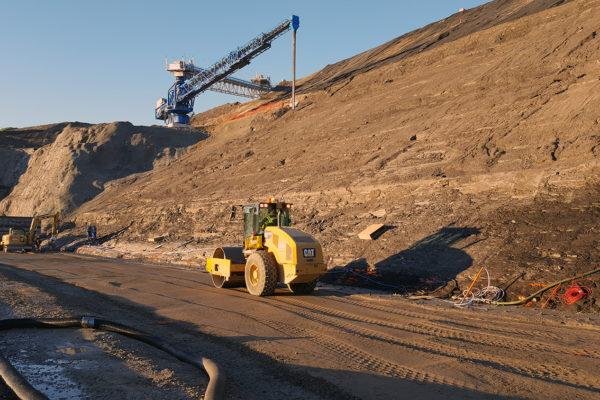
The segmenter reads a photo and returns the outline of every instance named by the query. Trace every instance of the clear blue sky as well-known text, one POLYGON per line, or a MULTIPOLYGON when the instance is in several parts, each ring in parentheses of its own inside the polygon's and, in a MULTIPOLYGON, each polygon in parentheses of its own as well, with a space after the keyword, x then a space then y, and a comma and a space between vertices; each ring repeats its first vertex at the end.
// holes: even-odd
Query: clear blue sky
MULTIPOLYGON (((112 0, 0 0, 0 127, 23 127, 63 121, 101 122, 128 121, 142 126, 163 122, 154 120, 154 107, 157 99, 165 96, 174 79, 164 68, 165 55, 170 61, 193 57, 197 65, 208 66, 260 33, 269 30, 294 13, 301 18, 297 39, 297 78, 306 76, 330 64, 355 55, 415 29, 453 14, 462 7, 471 8, 488 1, 482 0, 363 1, 343 0, 196 1, 112 0)), ((272 76, 272 83, 291 78, 291 33, 274 41, 273 47, 234 76, 247 80, 257 72, 272 76)), ((246 99, 206 91, 196 98, 195 113, 227 102, 242 101, 246 99)))

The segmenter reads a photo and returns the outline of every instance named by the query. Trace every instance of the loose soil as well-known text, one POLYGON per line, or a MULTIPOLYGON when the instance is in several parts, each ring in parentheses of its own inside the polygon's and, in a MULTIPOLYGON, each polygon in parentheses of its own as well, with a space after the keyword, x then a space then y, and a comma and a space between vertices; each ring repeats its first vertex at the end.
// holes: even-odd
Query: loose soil
MULTIPOLYGON (((121 322, 155 334, 181 350, 214 359, 228 374, 226 397, 234 399, 373 399, 412 398, 416 399, 595 398, 600 392, 600 346, 596 339, 600 330, 599 316, 546 310, 495 308, 459 309, 447 302, 409 301, 397 296, 362 289, 319 285, 313 296, 291 296, 286 287, 277 289, 275 296, 264 298, 249 295, 244 289, 215 289, 208 275, 197 268, 169 266, 59 254, 0 254, 0 311, 3 317, 51 317, 86 314, 121 322)), ((148 346, 112 334, 81 330, 40 331, 32 330, 1 332, 0 349, 37 385, 70 398, 200 398, 206 383, 198 371, 148 346)))

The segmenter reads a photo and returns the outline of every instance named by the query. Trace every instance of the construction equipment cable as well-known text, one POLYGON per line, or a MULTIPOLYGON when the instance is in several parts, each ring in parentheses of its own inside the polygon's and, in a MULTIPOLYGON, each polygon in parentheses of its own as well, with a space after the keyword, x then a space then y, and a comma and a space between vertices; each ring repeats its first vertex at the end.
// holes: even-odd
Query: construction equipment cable
POLYGON ((600 267, 591 271, 569 278, 557 281, 537 291, 531 295, 525 298, 519 300, 508 302, 493 301, 489 303, 493 305, 505 306, 518 305, 523 304, 537 297, 546 291, 558 285, 578 279, 600 272, 600 267))
MULTIPOLYGON (((539 296, 548 290, 557 286, 600 272, 600 267, 582 274, 569 278, 564 279, 545 286, 528 297, 514 301, 506 302, 498 301, 504 296, 504 292, 502 289, 495 287, 489 285, 489 273, 488 276, 488 286, 480 290, 475 290, 470 298, 465 298, 466 291, 463 292, 463 299, 457 302, 446 300, 442 300, 453 304, 460 307, 472 304, 473 300, 493 305, 504 306, 520 305, 526 303, 539 296)), ((432 296, 410 296, 407 298, 414 300, 420 299, 441 300, 440 298, 432 296)), ((591 290, 586 287, 584 289, 588 295, 591 290)))
POLYGON ((9 387, 16 395, 19 399, 26 400, 48 400, 48 397, 33 387, 14 367, 7 359, 0 355, 0 376, 9 387))
MULTIPOLYGON (((167 353, 180 360, 196 367, 206 374, 209 380, 204 399, 209 400, 219 400, 224 397, 225 377, 215 362, 207 358, 201 357, 193 357, 184 352, 173 347, 156 337, 149 334, 121 324, 88 316, 80 317, 57 319, 34 319, 30 318, 20 319, 10 319, 0 320, 0 330, 31 328, 91 328, 118 333, 143 342, 167 353)), ((47 396, 39 392, 28 382, 22 376, 6 359, 0 356, 0 376, 21 400, 48 400, 47 396)))
POLYGON ((505 293, 500 287, 492 286, 488 269, 483 267, 479 271, 468 290, 464 291, 463 294, 462 299, 454 303, 455 306, 460 307, 472 304, 476 302, 487 303, 492 303, 503 298, 505 293), (475 283, 483 270, 485 270, 487 277, 487 286, 481 289, 472 289, 475 283))

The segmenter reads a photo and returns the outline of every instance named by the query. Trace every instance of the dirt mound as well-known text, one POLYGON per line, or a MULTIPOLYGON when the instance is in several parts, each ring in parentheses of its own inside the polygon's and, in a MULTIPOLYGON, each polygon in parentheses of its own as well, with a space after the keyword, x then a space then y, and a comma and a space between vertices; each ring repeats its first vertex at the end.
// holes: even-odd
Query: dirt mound
MULTIPOLYGON (((8 128, 0 131, 0 170, 4 172, 0 177, 0 199, 6 197, 17 183, 21 175, 26 171, 29 159, 36 149, 54 142, 57 136, 69 123, 59 123, 40 126, 24 128, 8 128)), ((89 126, 89 124, 76 123, 72 123, 71 126, 89 126)))
POLYGON ((3 149, 2 153, 7 153, 7 157, 3 158, 3 164, 16 166, 3 179, 2 184, 6 190, 12 189, 11 193, 0 202, 0 212, 9 215, 30 215, 60 211, 67 213, 96 196, 113 180, 166 165, 185 152, 187 147, 202 139, 203 135, 194 132, 173 130, 164 128, 136 127, 126 122, 94 125, 82 124, 59 124, 43 129, 28 129, 8 133, 4 139, 11 142, 15 146, 32 146, 27 149, 3 149))
POLYGON ((24 128, 8 128, 0 131, 0 145, 2 148, 19 149, 36 149, 45 145, 52 143, 65 127, 69 125, 72 127, 89 127, 90 124, 75 122, 65 122, 24 128))

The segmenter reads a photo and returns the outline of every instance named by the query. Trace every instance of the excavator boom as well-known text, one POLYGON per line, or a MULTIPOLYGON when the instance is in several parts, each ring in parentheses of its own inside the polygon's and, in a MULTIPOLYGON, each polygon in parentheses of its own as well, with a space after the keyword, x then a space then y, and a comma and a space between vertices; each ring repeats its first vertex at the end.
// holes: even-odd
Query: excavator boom
POLYGON ((33 243, 35 236, 35 232, 38 224, 42 221, 46 219, 53 218, 51 230, 51 237, 55 237, 57 233, 60 216, 59 211, 54 214, 46 214, 33 217, 28 235, 28 243, 33 243))
POLYGON ((51 237, 53 238, 57 235, 60 218, 60 213, 58 212, 54 214, 37 215, 33 218, 28 232, 26 233, 19 229, 10 229, 8 234, 3 235, 2 238, 1 246, 5 252, 12 251, 21 251, 34 250, 39 244, 36 240, 35 233, 36 235, 36 230, 41 221, 46 219, 53 218, 52 224, 51 237))

